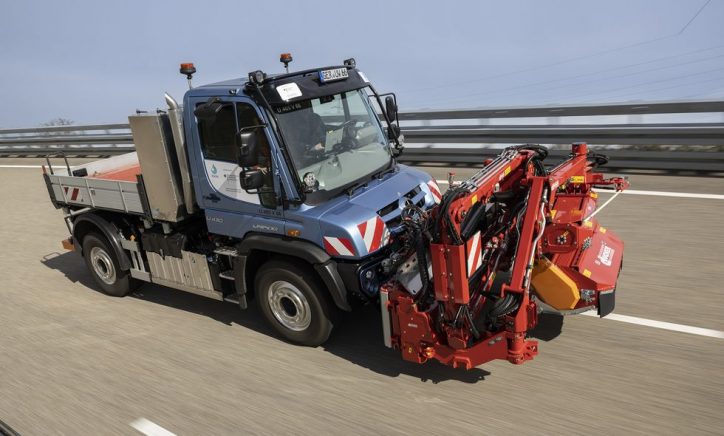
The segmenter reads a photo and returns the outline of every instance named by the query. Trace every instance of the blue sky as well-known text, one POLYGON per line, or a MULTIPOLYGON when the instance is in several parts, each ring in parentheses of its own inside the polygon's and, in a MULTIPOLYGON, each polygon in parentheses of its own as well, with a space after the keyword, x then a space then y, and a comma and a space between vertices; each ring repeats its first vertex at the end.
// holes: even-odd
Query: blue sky
POLYGON ((168 91, 180 99, 187 85, 178 71, 179 62, 192 61, 197 65, 196 85, 247 75, 248 70, 280 71, 279 52, 293 52, 293 68, 299 69, 338 63, 351 55, 380 91, 397 91, 401 109, 489 107, 683 99, 724 99, 724 0, 665 0, 547 1, 537 0, 483 1, 417 1, 401 2, 369 0, 364 2, 302 1, 30 1, 1 0, 0 35, 0 127, 34 126, 56 117, 70 118, 78 124, 124 121, 133 110, 163 107, 163 91, 168 91), (691 20, 705 3, 701 13, 691 20))

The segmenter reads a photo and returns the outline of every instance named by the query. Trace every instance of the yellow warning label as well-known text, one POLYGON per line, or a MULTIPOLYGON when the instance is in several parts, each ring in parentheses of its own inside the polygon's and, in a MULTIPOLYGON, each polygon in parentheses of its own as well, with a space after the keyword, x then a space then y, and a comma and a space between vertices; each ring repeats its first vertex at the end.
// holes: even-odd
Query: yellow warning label
POLYGON ((551 210, 551 218, 554 218, 557 212, 557 210, 551 210))
POLYGON ((511 168, 509 165, 504 171, 504 175, 508 176, 507 175, 511 172, 511 168))
POLYGON ((599 227, 599 230, 601 234, 606 233, 607 229, 604 227, 599 227))
POLYGON ((590 194, 591 198, 595 199, 598 198, 598 194, 595 192, 591 192, 590 194))
POLYGON ((478 199, 477 195, 474 195, 471 200, 471 205, 473 205, 477 203, 478 199))
POLYGON ((581 184, 585 182, 585 177, 583 176, 573 176, 569 179, 570 183, 577 184, 581 184))
POLYGON ((590 220, 587 220, 583 222, 583 226, 587 228, 592 228, 593 224, 590 220))
POLYGON ((584 269, 582 273, 585 277, 590 277, 592 273, 588 269, 584 269))

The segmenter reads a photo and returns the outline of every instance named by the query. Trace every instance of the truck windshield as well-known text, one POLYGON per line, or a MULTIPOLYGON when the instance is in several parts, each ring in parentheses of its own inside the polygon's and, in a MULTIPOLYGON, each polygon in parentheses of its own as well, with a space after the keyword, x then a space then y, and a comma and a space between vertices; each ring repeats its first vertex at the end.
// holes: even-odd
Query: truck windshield
POLYGON ((332 191, 350 184, 368 175, 376 173, 390 163, 391 157, 388 144, 379 121, 371 106, 366 93, 359 89, 336 94, 293 103, 275 108, 281 130, 300 180, 304 180, 305 175, 313 174, 319 184, 318 191, 332 191))

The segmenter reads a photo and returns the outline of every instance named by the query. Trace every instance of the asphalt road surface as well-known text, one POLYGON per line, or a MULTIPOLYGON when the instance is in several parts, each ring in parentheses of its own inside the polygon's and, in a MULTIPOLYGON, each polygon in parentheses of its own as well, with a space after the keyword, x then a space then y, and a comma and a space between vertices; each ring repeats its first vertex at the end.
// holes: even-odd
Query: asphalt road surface
MULTIPOLYGON (((51 206, 38 168, 0 168, 0 419, 23 435, 76 434, 139 434, 166 431, 180 435, 221 434, 720 434, 724 433, 724 289, 724 197, 724 179, 632 175, 632 190, 714 194, 711 198, 657 196, 646 194, 621 195, 598 215, 603 224, 620 235, 626 243, 625 265, 619 285, 616 312, 630 322, 586 316, 548 317, 535 335, 541 339, 540 355, 520 367, 498 360, 470 371, 456 370, 433 363, 419 365, 403 362, 397 352, 384 348, 376 306, 350 315, 326 346, 306 349, 277 340, 255 309, 242 312, 236 306, 149 284, 130 297, 113 299, 97 292, 80 256, 62 250, 59 241, 68 235, 60 213, 51 206), (648 326, 646 320, 674 323, 690 333, 648 326), (708 337, 692 327, 707 329, 708 337)), ((0 165, 34 165, 34 160, 0 160, 0 165)), ((435 176, 444 180, 445 169, 430 169, 435 176)))

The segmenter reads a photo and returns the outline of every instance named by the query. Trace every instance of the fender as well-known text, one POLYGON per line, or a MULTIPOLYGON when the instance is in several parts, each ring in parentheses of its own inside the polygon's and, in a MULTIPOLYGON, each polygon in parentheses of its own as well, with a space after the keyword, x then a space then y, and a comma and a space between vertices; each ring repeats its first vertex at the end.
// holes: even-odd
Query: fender
MULTIPOLYGON (((342 310, 351 311, 351 307, 347 299, 347 290, 338 272, 336 263, 324 250, 310 242, 303 240, 289 238, 275 235, 259 234, 249 234, 236 246, 238 253, 234 266, 235 271, 244 271, 247 258, 253 250, 257 250, 281 254, 298 258, 312 265, 327 287, 335 304, 342 310)), ((246 281, 246 274, 236 274, 241 280, 236 279, 237 291, 240 295, 245 295, 248 288, 246 281)))
POLYGON ((117 228, 104 218, 92 212, 88 212, 77 217, 73 222, 73 238, 75 241, 76 250, 82 254, 82 241, 77 232, 79 224, 86 222, 93 227, 98 229, 109 242, 118 259, 120 268, 123 272, 131 269, 131 263, 121 244, 121 239, 117 228))

